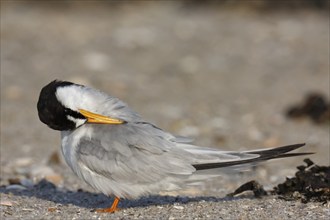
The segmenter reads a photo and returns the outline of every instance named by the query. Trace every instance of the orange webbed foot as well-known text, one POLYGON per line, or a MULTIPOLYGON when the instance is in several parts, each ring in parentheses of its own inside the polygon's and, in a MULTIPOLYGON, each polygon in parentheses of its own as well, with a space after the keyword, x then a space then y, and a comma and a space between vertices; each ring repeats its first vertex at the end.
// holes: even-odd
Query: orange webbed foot
POLYGON ((119 210, 121 210, 117 207, 120 200, 120 198, 116 197, 115 198, 115 199, 111 207, 103 209, 97 209, 96 212, 103 213, 113 213, 119 210))

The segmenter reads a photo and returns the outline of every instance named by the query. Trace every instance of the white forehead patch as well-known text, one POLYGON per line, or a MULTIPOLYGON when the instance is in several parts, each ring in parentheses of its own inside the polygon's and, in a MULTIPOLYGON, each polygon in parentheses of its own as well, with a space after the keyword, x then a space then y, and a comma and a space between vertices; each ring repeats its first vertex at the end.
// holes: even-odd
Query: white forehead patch
POLYGON ((59 102, 63 104, 66 107, 72 110, 77 111, 80 105, 80 103, 82 99, 82 94, 80 86, 72 85, 68 86, 66 86, 57 88, 56 94, 55 94, 59 102))
POLYGON ((60 102, 66 107, 74 111, 78 111, 79 109, 83 109, 88 110, 94 112, 98 112, 100 104, 105 102, 107 98, 107 96, 100 92, 84 86, 75 85, 71 85, 69 86, 59 87, 56 92, 56 96, 59 102, 60 102))

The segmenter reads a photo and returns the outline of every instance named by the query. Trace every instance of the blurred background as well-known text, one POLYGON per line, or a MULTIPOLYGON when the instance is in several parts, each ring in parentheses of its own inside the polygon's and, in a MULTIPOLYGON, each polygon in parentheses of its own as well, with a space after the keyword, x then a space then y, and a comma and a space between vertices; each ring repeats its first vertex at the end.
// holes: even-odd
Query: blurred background
MULTIPOLYGON (((23 175, 43 177, 52 172, 66 188, 83 187, 61 160, 55 165, 50 164, 60 149, 60 132, 49 129, 38 120, 36 105, 41 88, 54 79, 66 80, 95 87, 123 100, 146 119, 173 133, 194 138, 196 144, 230 150, 246 150, 258 147, 273 147, 287 144, 307 142, 306 151, 317 152, 310 158, 316 163, 325 165, 329 163, 329 119, 324 123, 317 123, 307 118, 292 120, 286 116, 289 107, 303 101, 305 96, 311 92, 320 94, 329 100, 329 2, 325 0, 250 1, 227 0, 223 1, 21 1, 1 1, 1 183, 6 185, 8 178, 23 175), (32 170, 47 166, 47 171, 32 170)), ((274 183, 284 179, 286 175, 294 175, 295 166, 302 164, 303 157, 261 165, 255 178, 274 183)), ((216 181, 213 188, 219 188, 216 181)))

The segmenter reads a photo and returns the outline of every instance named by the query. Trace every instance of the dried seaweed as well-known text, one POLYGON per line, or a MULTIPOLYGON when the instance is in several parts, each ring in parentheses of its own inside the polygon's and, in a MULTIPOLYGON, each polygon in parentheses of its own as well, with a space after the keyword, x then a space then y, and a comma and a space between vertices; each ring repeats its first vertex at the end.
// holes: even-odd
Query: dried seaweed
POLYGON ((290 201, 293 200, 300 200, 304 203, 311 202, 320 202, 325 203, 330 200, 330 166, 319 166, 309 159, 305 159, 304 161, 307 165, 302 165, 297 167, 298 170, 293 178, 287 178, 285 182, 277 185, 272 191, 268 192, 263 189, 263 186, 254 180, 248 182, 242 185, 238 188, 232 193, 228 194, 228 196, 234 196, 246 191, 253 191, 255 197, 259 198, 259 197, 270 194, 279 195, 279 198, 290 201))

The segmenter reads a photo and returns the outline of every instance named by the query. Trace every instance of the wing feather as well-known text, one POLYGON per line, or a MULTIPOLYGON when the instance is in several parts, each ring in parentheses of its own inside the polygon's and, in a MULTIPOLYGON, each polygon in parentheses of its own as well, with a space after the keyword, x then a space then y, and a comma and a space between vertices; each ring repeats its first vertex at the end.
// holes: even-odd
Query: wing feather
POLYGON ((79 162, 92 171, 98 174, 114 180, 122 181, 126 180, 133 184, 140 183, 151 183, 159 181, 169 176, 184 175, 191 175, 195 170, 192 164, 189 153, 175 148, 175 142, 170 141, 159 135, 155 135, 149 125, 133 124, 126 124, 122 125, 109 126, 99 125, 93 125, 94 133, 89 137, 84 137, 78 145, 77 150, 79 162))

